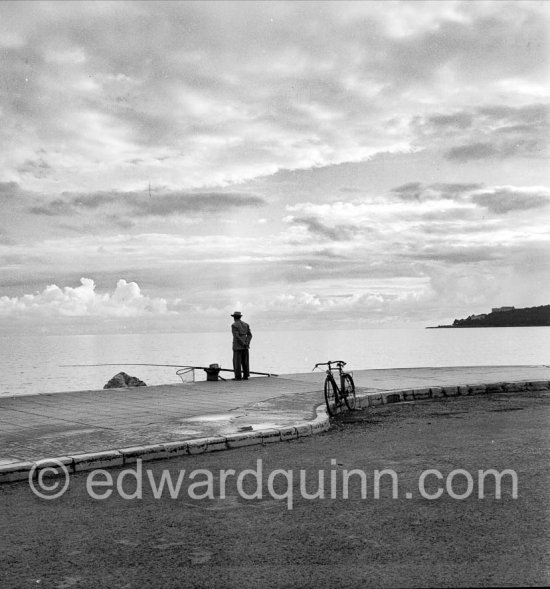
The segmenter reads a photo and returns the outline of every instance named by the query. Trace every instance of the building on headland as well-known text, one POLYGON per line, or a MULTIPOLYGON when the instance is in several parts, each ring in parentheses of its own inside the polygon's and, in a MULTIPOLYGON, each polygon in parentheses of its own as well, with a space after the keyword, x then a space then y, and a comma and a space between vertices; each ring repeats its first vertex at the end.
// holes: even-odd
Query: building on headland
POLYGON ((493 308, 492 309, 492 313, 505 312, 514 310, 516 308, 513 306, 503 306, 505 307, 493 308))

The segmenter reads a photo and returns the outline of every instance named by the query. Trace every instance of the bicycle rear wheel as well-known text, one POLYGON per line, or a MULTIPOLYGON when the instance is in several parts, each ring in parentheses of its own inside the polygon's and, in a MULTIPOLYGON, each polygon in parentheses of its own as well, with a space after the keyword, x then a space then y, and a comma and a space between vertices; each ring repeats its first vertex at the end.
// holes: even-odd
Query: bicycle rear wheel
POLYGON ((331 378, 327 377, 325 381, 324 388, 324 392, 328 416, 333 416, 336 414, 337 400, 336 386, 334 382, 331 378))
POLYGON ((356 395, 354 382, 352 376, 349 374, 344 374, 344 388, 343 395, 345 403, 349 410, 354 410, 356 407, 356 395))

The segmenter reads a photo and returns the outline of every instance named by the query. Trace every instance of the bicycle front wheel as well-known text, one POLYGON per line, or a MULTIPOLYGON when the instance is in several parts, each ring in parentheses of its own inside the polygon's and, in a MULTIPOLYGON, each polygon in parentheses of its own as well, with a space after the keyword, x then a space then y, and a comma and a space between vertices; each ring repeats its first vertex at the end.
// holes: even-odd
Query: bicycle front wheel
POLYGON ((356 407, 356 395, 354 382, 352 376, 349 374, 344 374, 344 388, 343 395, 345 403, 349 410, 354 410, 356 407))
POLYGON ((334 416, 336 413, 337 399, 336 386, 333 380, 327 377, 325 381, 324 388, 324 392, 328 416, 334 416))

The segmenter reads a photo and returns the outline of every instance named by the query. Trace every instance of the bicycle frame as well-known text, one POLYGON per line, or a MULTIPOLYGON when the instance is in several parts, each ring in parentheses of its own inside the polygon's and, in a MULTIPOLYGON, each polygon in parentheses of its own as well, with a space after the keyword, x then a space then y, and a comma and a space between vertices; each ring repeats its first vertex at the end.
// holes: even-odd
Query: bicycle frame
POLYGON ((346 362, 340 361, 330 361, 326 363, 328 367, 326 371, 327 376, 331 379, 335 386, 335 390, 338 401, 338 399, 342 398, 342 392, 345 386, 344 383, 344 373, 342 369, 346 362), (338 371, 339 379, 339 386, 333 373, 336 369, 338 371), (332 364, 336 364, 336 368, 333 368, 332 364))
POLYGON ((355 387, 351 373, 344 372, 343 368, 346 364, 346 362, 339 360, 337 361, 331 361, 316 364, 313 369, 314 370, 320 366, 327 366, 325 384, 325 398, 329 415, 334 415, 337 409, 343 407, 344 401, 350 411, 355 408, 355 387), (332 388, 334 395, 334 408, 329 401, 330 394, 328 387, 332 388), (337 369, 338 372, 340 385, 339 387, 334 374, 337 369))

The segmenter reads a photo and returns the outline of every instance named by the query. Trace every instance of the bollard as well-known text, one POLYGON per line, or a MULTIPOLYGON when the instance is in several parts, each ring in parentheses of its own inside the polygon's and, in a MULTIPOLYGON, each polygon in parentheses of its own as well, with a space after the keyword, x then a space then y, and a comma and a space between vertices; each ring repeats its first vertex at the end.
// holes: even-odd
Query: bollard
POLYGON ((218 377, 220 370, 220 368, 218 364, 210 364, 209 367, 204 369, 206 373, 207 377, 207 381, 218 381, 218 377))

